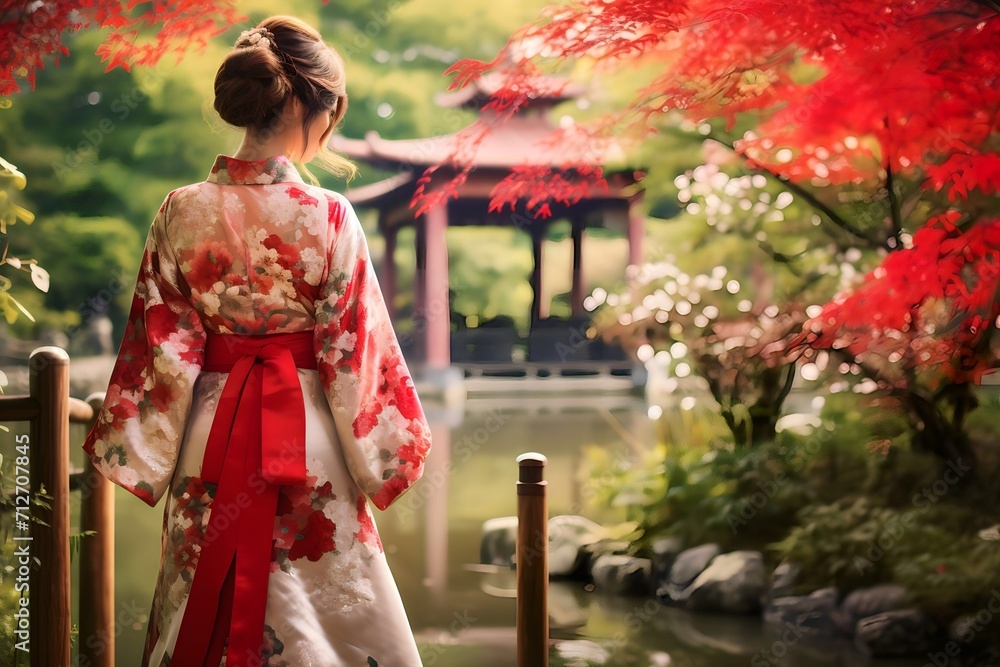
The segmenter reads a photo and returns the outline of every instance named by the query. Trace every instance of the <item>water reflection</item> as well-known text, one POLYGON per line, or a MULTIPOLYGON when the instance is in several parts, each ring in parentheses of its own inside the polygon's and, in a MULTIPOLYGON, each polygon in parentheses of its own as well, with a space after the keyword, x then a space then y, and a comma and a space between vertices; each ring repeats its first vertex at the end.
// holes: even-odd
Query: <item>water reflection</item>
MULTIPOLYGON (((481 524, 489 518, 516 515, 516 455, 535 450, 548 456, 549 515, 580 513, 607 525, 624 519, 620 509, 586 506, 586 479, 580 476, 585 445, 599 445, 618 457, 635 458, 654 441, 653 426, 642 398, 619 395, 588 397, 497 397, 472 399, 460 410, 426 406, 435 439, 423 483, 396 508, 377 517, 387 553, 423 651, 425 665, 452 666, 515 667, 514 611, 515 573, 507 568, 478 565, 481 524)), ((549 602, 552 639, 566 641, 561 664, 587 664, 585 657, 600 658, 606 666, 736 667, 778 665, 787 667, 860 665, 866 662, 849 641, 819 642, 801 637, 783 637, 780 631, 763 625, 758 616, 691 614, 642 598, 608 598, 577 582, 552 583, 549 602)), ((871 664, 915 667, 924 663, 913 660, 871 664)))

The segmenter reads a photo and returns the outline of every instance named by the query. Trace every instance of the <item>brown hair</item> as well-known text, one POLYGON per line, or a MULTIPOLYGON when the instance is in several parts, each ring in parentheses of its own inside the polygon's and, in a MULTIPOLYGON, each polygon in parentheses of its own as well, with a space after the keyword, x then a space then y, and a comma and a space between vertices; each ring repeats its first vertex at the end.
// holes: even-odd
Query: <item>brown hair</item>
POLYGON ((234 126, 259 132, 276 129, 280 114, 293 95, 299 99, 305 108, 302 128, 304 141, 308 140, 308 128, 321 113, 331 113, 331 124, 321 139, 321 146, 318 156, 323 167, 338 175, 352 176, 356 170, 352 163, 326 148, 327 141, 346 113, 348 103, 344 62, 334 48, 324 42, 316 30, 301 20, 290 16, 275 16, 264 20, 255 29, 242 33, 234 48, 224 59, 216 75, 214 107, 224 121, 234 126), (261 45, 258 40, 268 40, 261 45))

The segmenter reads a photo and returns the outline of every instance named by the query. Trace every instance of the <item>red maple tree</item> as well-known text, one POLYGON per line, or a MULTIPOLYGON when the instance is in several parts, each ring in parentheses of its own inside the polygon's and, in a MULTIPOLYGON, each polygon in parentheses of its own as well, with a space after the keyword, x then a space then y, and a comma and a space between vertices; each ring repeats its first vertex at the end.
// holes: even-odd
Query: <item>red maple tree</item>
POLYGON ((724 118, 730 130, 741 113, 754 112, 760 120, 756 130, 736 139, 734 148, 752 164, 791 180, 816 185, 883 182, 887 173, 924 179, 926 187, 946 190, 953 201, 978 190, 987 195, 1000 188, 1000 158, 995 149, 1000 90, 995 84, 1000 67, 1000 52, 994 47, 1000 37, 1000 4, 991 0, 940 1, 900 0, 806 0, 793 7, 780 0, 693 0, 579 0, 547 9, 543 22, 522 27, 492 61, 461 60, 445 72, 456 75, 451 87, 461 87, 490 70, 502 74, 507 84, 487 104, 495 110, 514 114, 550 80, 537 74, 559 62, 586 60, 599 70, 620 70, 624 61, 661 64, 661 74, 637 89, 629 105, 585 130, 570 130, 576 137, 587 140, 637 127, 652 129, 656 119, 676 110, 693 119, 724 118))
MULTIPOLYGON (((990 345, 997 332, 1000 238, 995 195, 1000 188, 1000 48, 1000 3, 993 0, 805 0, 791 5, 782 0, 574 0, 548 9, 540 21, 520 28, 493 61, 462 60, 449 69, 458 88, 487 72, 504 77, 506 85, 488 104, 511 115, 538 91, 539 76, 583 61, 592 72, 655 70, 624 107, 587 126, 574 126, 561 140, 583 142, 650 132, 680 116, 699 123, 710 122, 709 136, 734 150, 752 170, 767 172, 816 209, 826 227, 840 242, 886 251, 885 262, 856 289, 825 306, 792 341, 793 349, 835 349, 851 368, 867 374, 901 398, 918 423, 914 444, 949 458, 967 454, 962 419, 976 403, 969 386, 998 363, 990 345), (847 196, 873 204, 864 209, 844 205, 847 196)), ((529 182, 515 172, 492 192, 494 204, 533 198, 536 212, 546 197, 572 205, 573 189, 544 190, 545 178, 534 169, 529 182)), ((599 170, 584 173, 599 181, 599 170)))
POLYGON ((244 19, 235 9, 235 0, 188 0, 142 3, 135 0, 61 0, 57 2, 38 2, 34 0, 8 0, 0 12, 0 97, 20 91, 19 79, 25 79, 33 89, 37 72, 44 67, 46 58, 66 56, 70 53, 64 39, 68 34, 88 29, 107 29, 108 33, 97 51, 108 70, 121 67, 127 70, 133 65, 154 65, 165 55, 172 52, 179 57, 190 47, 203 47, 210 38, 244 19))
POLYGON ((954 224, 962 219, 956 210, 934 217, 914 235, 911 247, 893 252, 855 289, 830 301, 784 348, 811 358, 816 350, 828 350, 841 357, 848 368, 873 380, 916 419, 915 447, 950 460, 973 459, 964 425, 967 414, 978 405, 970 386, 998 366, 997 332, 1000 327, 1000 218, 984 220, 963 229, 954 224))

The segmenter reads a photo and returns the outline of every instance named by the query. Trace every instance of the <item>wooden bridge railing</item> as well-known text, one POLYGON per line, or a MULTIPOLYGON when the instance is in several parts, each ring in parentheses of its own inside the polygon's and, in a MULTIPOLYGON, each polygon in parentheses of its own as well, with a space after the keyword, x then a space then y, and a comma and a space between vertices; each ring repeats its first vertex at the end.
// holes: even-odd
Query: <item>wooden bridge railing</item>
MULTIPOLYGON (((114 488, 87 459, 84 469, 70 470, 70 422, 91 425, 104 401, 104 394, 94 393, 85 402, 69 396, 69 355, 59 347, 45 346, 34 349, 29 358, 29 395, 0 397, 0 422, 30 421, 28 442, 21 441, 17 475, 27 467, 31 497, 44 487, 50 508, 30 503, 26 508, 16 504, 17 518, 14 540, 30 552, 27 628, 18 627, 17 641, 29 640, 30 667, 60 667, 71 665, 71 632, 69 495, 72 489, 81 491, 81 529, 97 531, 95 536, 82 539, 80 554, 79 664, 94 667, 113 667, 115 661, 114 642, 114 488), (30 521, 30 535, 23 535, 21 517, 30 514, 41 521, 30 521)), ((15 497, 29 497, 16 489, 15 497)))

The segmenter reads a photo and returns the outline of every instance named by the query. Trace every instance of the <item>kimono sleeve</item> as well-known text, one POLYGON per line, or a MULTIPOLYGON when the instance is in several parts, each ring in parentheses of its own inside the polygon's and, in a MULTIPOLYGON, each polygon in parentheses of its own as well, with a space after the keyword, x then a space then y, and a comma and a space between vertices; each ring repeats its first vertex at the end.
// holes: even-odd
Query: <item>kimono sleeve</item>
POLYGON ((166 490, 174 473, 193 396, 193 385, 203 365, 205 332, 199 315, 181 291, 178 264, 164 232, 170 199, 169 195, 151 224, 146 240, 127 323, 102 408, 83 446, 101 474, 154 507, 166 490))
POLYGON ((315 346, 318 370, 334 420, 348 468, 358 485, 379 509, 384 510, 420 478, 430 447, 430 429, 399 346, 370 258, 363 229, 350 203, 340 195, 331 192, 327 274, 315 305, 315 346))

